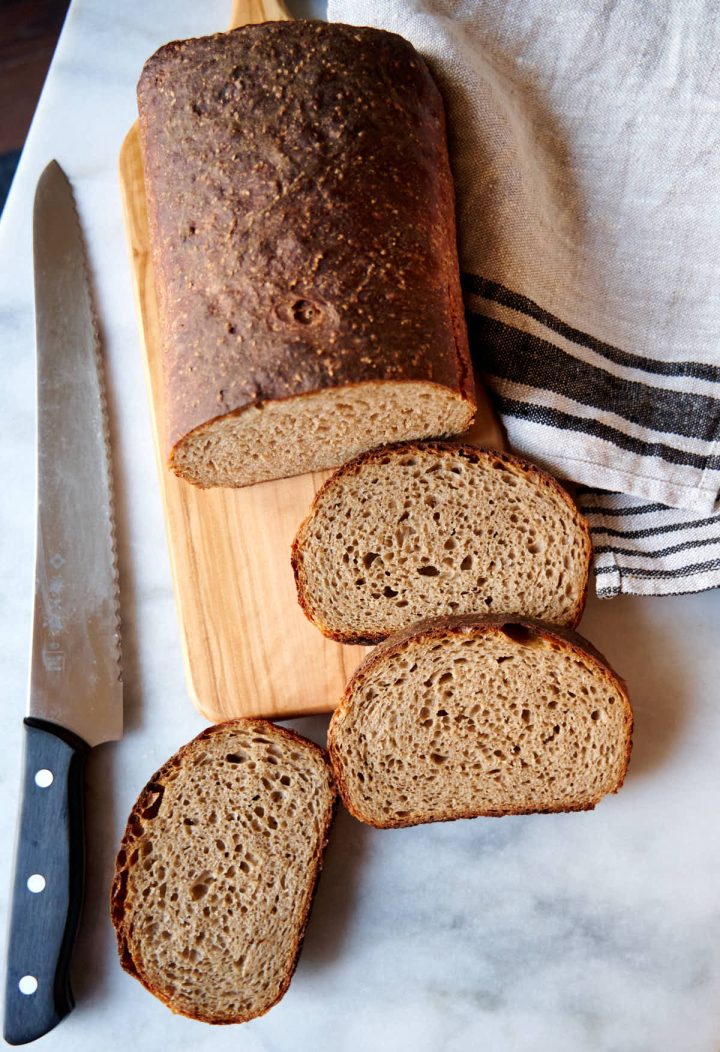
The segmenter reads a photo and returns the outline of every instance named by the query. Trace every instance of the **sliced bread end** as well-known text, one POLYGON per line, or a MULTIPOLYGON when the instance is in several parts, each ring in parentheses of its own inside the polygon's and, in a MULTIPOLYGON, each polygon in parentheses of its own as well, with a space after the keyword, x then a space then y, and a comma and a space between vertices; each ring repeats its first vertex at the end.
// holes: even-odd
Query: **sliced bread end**
POLYGON ((202 488, 217 486, 240 487, 320 470, 334 469, 363 451, 387 443, 442 434, 451 435, 463 432, 472 422, 475 409, 474 402, 459 393, 433 382, 408 381, 378 381, 334 387, 255 405, 216 417, 183 436, 170 451, 169 466, 178 476, 202 488))
POLYGON ((208 728, 176 753, 148 782, 132 809, 117 858, 111 897, 111 911, 122 967, 175 1012, 207 1023, 224 1024, 244 1022, 265 1013, 285 994, 297 962, 335 806, 336 792, 325 751, 293 732, 259 719, 238 719, 208 728))

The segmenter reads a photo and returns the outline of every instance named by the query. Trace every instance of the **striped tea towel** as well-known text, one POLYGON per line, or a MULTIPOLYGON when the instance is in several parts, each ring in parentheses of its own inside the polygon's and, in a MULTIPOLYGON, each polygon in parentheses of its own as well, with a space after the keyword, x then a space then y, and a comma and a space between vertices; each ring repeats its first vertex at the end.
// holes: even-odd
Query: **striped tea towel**
POLYGON ((666 594, 720 587, 720 60, 720 20, 713 0, 647 3, 628 0, 378 0, 328 0, 330 20, 378 26, 403 34, 426 57, 444 93, 457 190, 461 263, 473 354, 501 415, 512 448, 582 487, 578 497, 592 528, 598 595, 666 594))

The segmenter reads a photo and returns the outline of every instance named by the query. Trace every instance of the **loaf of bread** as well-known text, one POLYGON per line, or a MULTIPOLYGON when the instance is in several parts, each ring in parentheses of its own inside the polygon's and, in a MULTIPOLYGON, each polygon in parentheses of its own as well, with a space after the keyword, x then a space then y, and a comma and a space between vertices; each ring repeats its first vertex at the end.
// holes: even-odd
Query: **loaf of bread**
POLYGON ((392 637, 372 651, 355 673, 330 724, 328 744, 338 786, 347 809, 360 820, 378 827, 394 827, 459 818, 592 809, 605 794, 619 790, 629 761, 633 718, 624 684, 592 646, 572 632, 536 622, 465 618, 433 620, 392 637))
POLYGON ((459 282, 453 194, 442 99, 423 59, 402 37, 379 30, 309 21, 288 21, 246 26, 228 33, 166 44, 146 63, 138 87, 140 126, 166 388, 167 446, 170 466, 179 475, 200 486, 236 486, 337 466, 361 451, 390 441, 463 432, 474 415, 474 390, 459 282))
POLYGON ((243 719, 210 727, 178 752, 152 778, 133 807, 117 859, 110 905, 122 966, 175 1012, 209 1023, 241 1023, 267 1012, 285 993, 296 965, 337 797, 326 755, 319 747, 293 733, 260 719, 243 719))
POLYGON ((292 558, 299 602, 309 617, 325 635, 343 642, 375 643, 397 630, 428 617, 473 613, 505 613, 529 616, 573 627, 581 617, 586 597, 591 549, 588 527, 567 493, 555 480, 529 463, 502 453, 442 443, 417 443, 370 451, 341 468, 321 488, 293 543, 292 558))

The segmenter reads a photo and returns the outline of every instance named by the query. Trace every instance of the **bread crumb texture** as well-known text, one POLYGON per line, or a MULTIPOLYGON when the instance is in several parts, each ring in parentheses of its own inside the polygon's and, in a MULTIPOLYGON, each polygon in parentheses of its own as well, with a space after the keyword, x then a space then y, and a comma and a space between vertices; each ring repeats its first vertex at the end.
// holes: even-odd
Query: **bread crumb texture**
POLYGON ((631 750, 632 714, 624 683, 580 636, 531 622, 455 618, 426 623, 379 646, 357 670, 331 723, 328 742, 338 784, 346 806, 360 820, 382 828, 469 817, 592 809, 606 793, 615 792, 623 782, 631 750))
POLYGON ((122 965, 174 1011, 210 1023, 239 1023, 263 1014, 285 993, 296 963, 333 813, 335 792, 329 765, 323 750, 295 734, 262 720, 235 720, 208 729, 173 756, 150 780, 133 807, 117 859, 110 906, 122 965))
POLYGON ((299 601, 312 621, 326 634, 341 641, 377 642, 392 632, 429 617, 471 613, 504 613, 535 617, 555 624, 575 626, 582 614, 587 590, 591 551, 588 527, 567 493, 551 477, 530 464, 507 454, 439 443, 420 443, 373 451, 338 470, 321 489, 293 545, 293 561, 299 601))
POLYGON ((474 414, 474 390, 459 280, 453 192, 442 98, 424 61, 406 40, 381 30, 302 20, 241 27, 233 32, 167 44, 147 62, 137 85, 150 236, 157 291, 166 388, 167 444, 173 470, 198 485, 240 485, 341 463, 359 451, 389 440, 462 432, 474 414), (356 398, 322 399, 322 392, 364 385, 356 398), (404 383, 409 385, 404 405, 393 402, 404 383))

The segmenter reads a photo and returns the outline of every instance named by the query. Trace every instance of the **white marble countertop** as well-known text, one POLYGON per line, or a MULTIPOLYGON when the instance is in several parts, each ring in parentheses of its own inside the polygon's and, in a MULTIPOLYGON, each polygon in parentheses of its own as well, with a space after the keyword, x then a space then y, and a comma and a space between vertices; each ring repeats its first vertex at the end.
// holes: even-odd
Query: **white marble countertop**
MULTIPOLYGON (((124 638, 126 737, 95 751, 89 763, 89 887, 73 972, 78 1007, 40 1046, 48 1050, 240 1049, 244 1052, 451 1052, 479 1048, 502 1052, 716 1052, 720 1043, 720 592, 666 599, 591 601, 582 628, 628 680, 636 714, 635 749, 626 787, 592 813, 467 821, 401 831, 375 832, 339 813, 300 964, 286 998, 264 1018, 240 1027, 212 1028, 174 1016, 120 969, 106 906, 112 863, 128 810, 152 770, 205 725, 186 695, 155 468, 144 379, 116 173, 120 144, 135 115, 134 85, 145 57, 168 39, 222 29, 229 15, 227 1, 74 0, 0 227, 0 344, 3 368, 0 390, 0 592, 3 738, 0 899, 5 929, 19 779, 21 724, 27 683, 34 541, 34 340, 31 258, 31 206, 36 180, 48 160, 58 158, 73 182, 88 243, 106 355, 118 510, 124 638)), ((327 721, 318 717, 295 724, 320 741, 327 721)))

